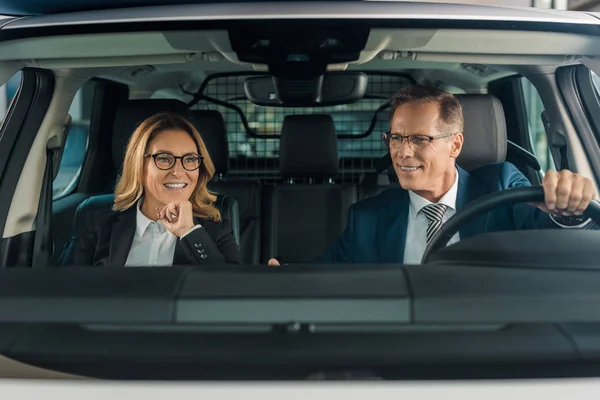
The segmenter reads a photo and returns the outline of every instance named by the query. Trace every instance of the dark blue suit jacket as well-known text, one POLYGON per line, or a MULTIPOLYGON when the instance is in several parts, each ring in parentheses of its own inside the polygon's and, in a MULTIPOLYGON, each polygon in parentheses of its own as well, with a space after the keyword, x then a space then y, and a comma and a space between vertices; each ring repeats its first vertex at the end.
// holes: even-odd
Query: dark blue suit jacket
MULTIPOLYGON (((314 262, 326 264, 345 263, 387 263, 394 264, 403 262, 410 202, 408 192, 399 187, 395 189, 389 189, 376 196, 360 201, 349 208, 346 228, 342 235, 314 262)), ((457 212, 474 200, 490 193, 516 187, 531 186, 529 180, 512 164, 505 162, 485 166, 470 172, 458 167, 459 177, 456 204, 457 212)), ((516 204, 495 209, 463 226, 459 232, 461 240, 473 236, 483 233, 509 230, 559 228, 557 224, 551 220, 548 214, 528 204, 516 204)))

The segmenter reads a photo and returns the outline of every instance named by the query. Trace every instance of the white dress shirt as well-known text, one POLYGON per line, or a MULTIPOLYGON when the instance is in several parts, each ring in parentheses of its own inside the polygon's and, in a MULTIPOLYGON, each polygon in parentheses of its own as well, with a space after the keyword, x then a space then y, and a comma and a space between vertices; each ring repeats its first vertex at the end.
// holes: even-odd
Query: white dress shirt
MULTIPOLYGON (((177 236, 169 232, 162 223, 161 221, 154 221, 145 216, 140 209, 143 198, 138 203, 136 209, 136 231, 128 257, 125 266, 172 266, 176 245, 178 240, 177 236)), ((200 225, 197 225, 181 237, 184 237, 195 229, 200 228, 200 225)))
MULTIPOLYGON (((426 248, 426 234, 428 223, 428 219, 422 211, 422 208, 432 203, 426 199, 411 191, 409 191, 410 202, 404 254, 404 264, 419 264, 426 248)), ((456 213, 456 201, 459 175, 457 170, 455 181, 453 185, 439 201, 438 204, 443 204, 448 207, 441 223, 444 223, 456 213)), ((457 242, 460 240, 458 231, 447 244, 449 245, 457 242)))

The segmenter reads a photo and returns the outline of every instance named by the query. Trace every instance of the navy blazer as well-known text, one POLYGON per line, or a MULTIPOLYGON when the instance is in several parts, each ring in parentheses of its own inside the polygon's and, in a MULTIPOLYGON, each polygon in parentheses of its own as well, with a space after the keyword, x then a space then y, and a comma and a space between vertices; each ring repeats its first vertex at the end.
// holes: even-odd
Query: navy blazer
MULTIPOLYGON (((388 263, 392 264, 403 263, 410 202, 408 191, 399 187, 387 190, 378 195, 356 203, 349 208, 346 228, 340 237, 319 257, 313 262, 326 264, 347 263, 388 263)), ((473 201, 490 193, 516 187, 531 186, 529 181, 512 163, 502 162, 481 167, 470 172, 458 167, 459 177, 456 204, 457 212, 473 201)), ((522 203, 497 208, 464 225, 459 231, 461 240, 483 233, 512 230, 529 229, 543 229, 560 228, 546 213, 531 205, 522 203)))

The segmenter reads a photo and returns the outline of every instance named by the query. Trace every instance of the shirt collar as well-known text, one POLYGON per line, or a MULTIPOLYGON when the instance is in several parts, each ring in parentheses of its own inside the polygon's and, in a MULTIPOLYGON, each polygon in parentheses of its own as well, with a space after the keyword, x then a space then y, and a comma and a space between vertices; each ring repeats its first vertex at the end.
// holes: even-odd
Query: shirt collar
MULTIPOLYGON (((145 233, 148 227, 155 222, 144 215, 141 211, 141 206, 143 202, 143 197, 137 202, 136 209, 136 231, 138 236, 142 237, 145 233)), ((158 229, 161 233, 166 229, 159 220, 156 223, 158 229)))
MULTIPOLYGON (((459 176, 459 173, 457 169, 455 181, 451 188, 445 193, 439 201, 438 204, 443 204, 447 206, 451 209, 455 211, 459 176)), ((411 215, 414 217, 420 212, 422 208, 432 203, 431 202, 417 194, 412 191, 409 191, 411 215)))

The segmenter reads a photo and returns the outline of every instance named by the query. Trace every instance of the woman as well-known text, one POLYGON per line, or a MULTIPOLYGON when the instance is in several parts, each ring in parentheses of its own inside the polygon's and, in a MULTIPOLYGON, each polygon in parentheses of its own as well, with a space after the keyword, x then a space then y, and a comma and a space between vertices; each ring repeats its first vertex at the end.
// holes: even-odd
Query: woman
POLYGON ((116 187, 113 211, 109 216, 90 221, 74 239, 62 264, 75 265, 110 265, 143 266, 241 264, 241 258, 230 221, 222 219, 219 210, 213 205, 217 197, 208 191, 207 184, 213 176, 215 169, 201 136, 191 123, 182 117, 168 114, 157 114, 143 121, 134 132, 127 146, 122 174, 116 187))

